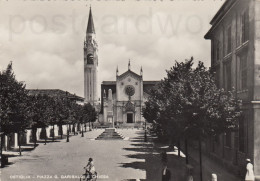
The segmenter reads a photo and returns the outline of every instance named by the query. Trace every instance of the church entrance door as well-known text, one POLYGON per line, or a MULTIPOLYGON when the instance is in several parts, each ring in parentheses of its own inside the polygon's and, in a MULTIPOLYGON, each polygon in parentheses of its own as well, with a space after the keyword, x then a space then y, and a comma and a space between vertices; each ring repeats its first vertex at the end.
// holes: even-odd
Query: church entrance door
POLYGON ((133 123, 133 113, 127 113, 127 123, 133 123))

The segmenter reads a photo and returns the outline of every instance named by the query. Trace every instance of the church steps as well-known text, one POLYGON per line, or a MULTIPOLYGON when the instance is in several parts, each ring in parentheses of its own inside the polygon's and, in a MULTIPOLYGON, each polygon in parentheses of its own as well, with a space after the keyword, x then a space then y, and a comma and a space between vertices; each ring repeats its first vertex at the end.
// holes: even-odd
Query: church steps
POLYGON ((105 131, 99 135, 96 139, 97 140, 121 140, 125 138, 120 134, 121 133, 116 132, 115 128, 109 128, 105 129, 105 131))

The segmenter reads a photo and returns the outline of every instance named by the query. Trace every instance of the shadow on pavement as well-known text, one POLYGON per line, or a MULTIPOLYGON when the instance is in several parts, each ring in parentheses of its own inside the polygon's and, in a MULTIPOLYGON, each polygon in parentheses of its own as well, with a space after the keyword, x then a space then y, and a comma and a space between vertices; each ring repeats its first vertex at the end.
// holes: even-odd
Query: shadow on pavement
MULTIPOLYGON (((129 163, 120 163, 120 166, 124 168, 130 168, 147 171, 146 172, 146 181, 159 181, 161 180, 162 172, 162 168, 161 157, 160 153, 164 150, 163 149, 155 148, 153 144, 144 142, 144 138, 143 134, 139 134, 142 136, 139 136, 129 141, 134 142, 130 145, 134 147, 127 148, 123 148, 124 150, 129 151, 129 154, 124 156, 126 157, 136 159, 136 160, 129 163)), ((179 157, 175 155, 168 155, 168 168, 170 169, 172 177, 172 180, 180 181, 184 181, 185 179, 185 173, 186 169, 185 164, 185 158, 179 157)))

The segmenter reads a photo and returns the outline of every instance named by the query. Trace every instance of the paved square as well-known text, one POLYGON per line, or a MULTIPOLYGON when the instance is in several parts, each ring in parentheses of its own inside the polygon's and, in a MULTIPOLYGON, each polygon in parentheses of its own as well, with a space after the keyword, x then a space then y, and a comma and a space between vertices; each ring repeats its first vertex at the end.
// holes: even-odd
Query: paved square
POLYGON ((80 180, 75 176, 80 176, 84 172, 83 168, 87 163, 89 157, 93 157, 95 166, 99 176, 104 178, 97 179, 100 180, 119 181, 125 179, 145 179, 146 175, 145 170, 132 168, 133 167, 124 167, 128 164, 137 162, 146 162, 142 159, 132 158, 128 155, 132 155, 136 153, 135 149, 136 145, 132 142, 139 138, 143 140, 143 130, 130 129, 128 130, 117 130, 123 135, 130 138, 127 140, 111 140, 107 141, 103 140, 92 140, 95 138, 105 130, 95 130, 85 133, 83 138, 82 135, 72 136, 69 143, 67 143, 65 138, 59 142, 49 143, 47 145, 41 144, 34 150, 30 152, 24 152, 22 157, 13 157, 9 158, 9 162, 14 163, 2 169, 1 179, 5 181, 9 180, 80 180), (77 178, 65 178, 65 176, 71 177, 74 176, 77 178))

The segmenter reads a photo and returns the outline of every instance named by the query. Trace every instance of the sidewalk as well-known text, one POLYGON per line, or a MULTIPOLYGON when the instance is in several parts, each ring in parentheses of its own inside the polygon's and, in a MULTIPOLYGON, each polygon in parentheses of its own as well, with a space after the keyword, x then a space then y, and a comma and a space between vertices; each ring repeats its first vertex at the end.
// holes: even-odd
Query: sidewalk
MULTIPOLYGON (((175 147, 175 151, 170 150, 167 145, 158 143, 157 143, 153 146, 157 153, 153 153, 153 155, 157 157, 157 170, 162 170, 161 159, 160 154, 163 150, 167 151, 168 162, 168 166, 172 174, 172 180, 183 181, 187 181, 185 155, 181 151, 181 155, 182 156, 178 157, 178 149, 179 148, 175 147)), ((220 165, 216 163, 208 157, 204 155, 202 155, 202 163, 203 181, 211 181, 211 176, 214 172, 217 176, 218 181, 243 181, 239 177, 234 175, 233 173, 229 173, 225 168, 220 165)), ((195 181, 199 181, 200 179, 199 155, 199 151, 190 147, 189 147, 189 164, 193 166, 193 180, 195 181)), ((152 164, 156 164, 154 163, 149 163, 152 164)))
MULTIPOLYGON (((207 156, 202 154, 202 158, 203 176, 204 179, 203 180, 207 181, 211 179, 211 175, 212 173, 217 174, 217 177, 219 181, 242 181, 242 179, 232 173, 229 172, 229 171, 219 164, 215 162, 210 158, 207 156)), ((189 160, 191 165, 195 168, 194 173, 195 174, 194 177, 195 180, 199 179, 199 174, 200 170, 199 165, 199 150, 196 149, 189 146, 189 160)))

